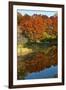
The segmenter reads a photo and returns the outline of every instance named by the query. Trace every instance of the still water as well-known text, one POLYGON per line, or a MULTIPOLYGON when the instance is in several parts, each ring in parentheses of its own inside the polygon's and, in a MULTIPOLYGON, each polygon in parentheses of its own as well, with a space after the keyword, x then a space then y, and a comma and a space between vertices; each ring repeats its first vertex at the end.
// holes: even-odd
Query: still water
POLYGON ((51 66, 50 68, 44 69, 39 72, 28 73, 26 77, 25 75, 25 79, 35 79, 48 78, 53 78, 57 77, 58 68, 57 70, 58 66, 51 66))
POLYGON ((23 80, 30 79, 34 79, 49 78, 56 78, 58 75, 58 65, 57 61, 58 63, 57 58, 57 45, 53 42, 55 44, 43 43, 39 45, 37 44, 33 44, 33 43, 29 45, 27 45, 27 49, 30 49, 28 50, 32 49, 32 52, 27 54, 28 55, 23 55, 16 57, 18 58, 17 63, 17 76, 18 74, 17 78, 18 80, 22 80, 23 78, 23 80))

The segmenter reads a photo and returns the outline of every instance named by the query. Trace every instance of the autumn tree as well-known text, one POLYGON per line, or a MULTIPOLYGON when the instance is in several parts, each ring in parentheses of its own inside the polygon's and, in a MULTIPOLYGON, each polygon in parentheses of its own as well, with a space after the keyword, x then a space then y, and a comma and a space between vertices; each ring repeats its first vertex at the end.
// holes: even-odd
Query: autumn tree
POLYGON ((20 13, 17 13, 17 23, 19 26, 22 16, 20 13))
POLYGON ((52 20, 53 32, 55 34, 57 34, 58 30, 58 16, 53 16, 49 18, 52 20))
POLYGON ((26 14, 25 15, 21 17, 20 24, 19 25, 23 35, 29 39, 33 41, 42 40, 42 39, 47 37, 44 36, 44 32, 49 34, 50 35, 58 33, 57 32, 58 23, 57 22, 57 16, 55 16, 49 17, 45 15, 40 15, 42 14, 39 15, 35 14, 31 16, 30 16, 26 14))

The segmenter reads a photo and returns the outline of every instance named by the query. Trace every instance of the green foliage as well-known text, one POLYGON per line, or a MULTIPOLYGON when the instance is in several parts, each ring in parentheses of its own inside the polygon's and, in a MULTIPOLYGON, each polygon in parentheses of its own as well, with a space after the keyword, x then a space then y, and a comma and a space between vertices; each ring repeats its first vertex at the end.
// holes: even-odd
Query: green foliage
POLYGON ((51 34, 53 35, 51 35, 46 32, 43 33, 44 39, 55 39, 56 37, 56 35, 51 34))

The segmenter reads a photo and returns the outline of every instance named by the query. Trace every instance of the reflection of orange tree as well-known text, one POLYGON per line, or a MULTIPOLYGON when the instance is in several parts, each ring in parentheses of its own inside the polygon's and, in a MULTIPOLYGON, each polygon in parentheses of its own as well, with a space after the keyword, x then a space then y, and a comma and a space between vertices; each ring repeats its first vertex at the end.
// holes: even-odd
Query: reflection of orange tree
POLYGON ((22 16, 22 18, 20 20, 20 24, 19 25, 22 31, 23 35, 24 35, 30 39, 33 40, 37 41, 35 40, 40 40, 44 38, 44 37, 43 33, 46 32, 48 33, 49 31, 49 35, 51 31, 51 34, 56 34, 57 32, 57 16, 50 17, 43 15, 35 15, 31 16, 27 15, 26 15, 22 16), (51 30, 50 31, 50 29, 51 29, 51 30))
POLYGON ((42 69, 50 67, 52 65, 57 65, 57 51, 56 47, 54 47, 51 53, 52 55, 51 57, 50 52, 50 50, 45 56, 44 52, 37 52, 32 60, 26 60, 25 63, 26 68, 28 72, 36 72, 42 70, 42 69))
POLYGON ((54 45, 53 47, 49 49, 49 50, 46 54, 43 52, 37 52, 33 54, 32 55, 31 57, 29 53, 26 57, 25 55, 25 59, 23 60, 18 60, 18 77, 21 73, 30 72, 37 72, 42 70, 42 69, 50 67, 52 65, 57 65, 57 49, 54 45), (29 56, 29 57, 28 58, 28 56, 29 56), (20 64, 19 65, 19 63, 20 63, 20 64))

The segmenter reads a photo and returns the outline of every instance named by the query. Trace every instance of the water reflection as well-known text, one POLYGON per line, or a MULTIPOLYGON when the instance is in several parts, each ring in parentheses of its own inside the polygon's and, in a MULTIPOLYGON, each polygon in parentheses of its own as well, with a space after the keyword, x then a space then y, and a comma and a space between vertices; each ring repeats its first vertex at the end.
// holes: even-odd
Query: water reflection
POLYGON ((26 77, 24 78, 27 79, 36 79, 49 78, 53 78, 57 77, 57 68, 59 67, 55 66, 52 66, 49 68, 44 69, 39 72, 36 72, 28 73, 26 77))
MULTIPOLYGON (((33 49, 32 47, 33 51, 32 49, 33 52, 26 55, 25 55, 21 56, 23 55, 16 57, 18 58, 17 63, 17 75, 18 75, 17 79, 21 80, 22 79, 36 79, 40 78, 38 79, 43 78, 53 78, 57 77, 57 45, 53 44, 55 45, 51 45, 50 43, 50 45, 45 43, 45 47, 44 44, 42 47, 38 47, 38 45, 36 49, 36 43, 34 47, 34 44, 32 44, 33 46, 32 45, 33 49)), ((32 46, 28 47, 31 48, 31 47, 32 46)))

